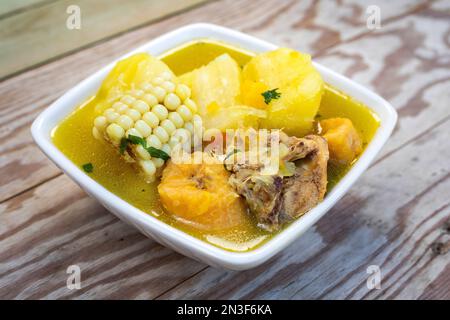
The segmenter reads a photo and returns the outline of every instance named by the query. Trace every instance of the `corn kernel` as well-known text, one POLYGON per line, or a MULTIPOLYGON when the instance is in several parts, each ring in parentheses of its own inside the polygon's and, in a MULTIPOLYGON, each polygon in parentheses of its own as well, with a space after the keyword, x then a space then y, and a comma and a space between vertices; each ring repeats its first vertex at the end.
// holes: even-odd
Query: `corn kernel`
POLYGON ((164 72, 160 74, 160 77, 165 80, 171 80, 173 78, 172 74, 168 71, 164 71, 164 72))
POLYGON ((156 135, 159 138, 161 143, 164 143, 168 141, 169 139, 169 135, 168 133, 163 127, 159 126, 155 128, 153 132, 155 136, 156 135))
POLYGON ((178 144, 181 144, 183 148, 188 144, 189 146, 191 143, 191 136, 190 132, 185 129, 181 128, 176 130, 169 141, 169 144, 173 150, 178 144))
POLYGON ((188 107, 184 105, 182 105, 177 108, 177 113, 182 117, 184 121, 189 121, 191 120, 193 116, 192 113, 188 107))
POLYGON ((144 160, 150 160, 151 158, 151 157, 147 150, 141 145, 137 145, 135 150, 139 157, 144 160))
POLYGON ((158 120, 163 120, 167 118, 168 116, 168 111, 166 107, 160 104, 156 104, 152 109, 152 112, 160 119, 158 120))
POLYGON ((180 98, 176 95, 174 93, 170 93, 165 97, 164 102, 164 104, 168 110, 169 110, 173 111, 177 109, 181 102, 180 98))
POLYGON ((137 129, 133 128, 131 128, 126 131, 126 137, 133 136, 141 137, 142 139, 142 135, 137 129))
POLYGON ((154 112, 146 112, 142 117, 143 120, 152 128, 153 128, 157 127, 159 123, 159 119, 155 114, 154 112))
POLYGON ((145 94, 142 98, 142 100, 146 102, 149 106, 149 107, 153 107, 154 105, 158 104, 158 101, 156 97, 152 94, 148 93, 149 94, 145 94))
POLYGON ((153 87, 152 85, 147 82, 145 82, 141 84, 140 87, 144 92, 149 92, 153 87))
POLYGON ((166 154, 170 155, 171 153, 171 149, 170 145, 166 143, 167 144, 162 145, 161 150, 165 152, 166 154))
POLYGON ((141 113, 138 111, 134 109, 129 109, 124 113, 128 116, 134 121, 136 121, 140 119, 141 117, 141 113))
POLYGON ((176 129, 175 125, 168 119, 166 119, 161 122, 160 126, 166 130, 169 135, 171 135, 176 129))
POLYGON ((184 126, 184 128, 190 132, 192 135, 194 132, 194 126, 192 122, 186 122, 184 126))
POLYGON ((110 108, 106 109, 103 113, 106 118, 107 116, 107 115, 112 113, 116 113, 116 112, 113 108, 110 108))
POLYGON ((192 122, 195 128, 201 128, 202 126, 202 119, 199 115, 195 114, 192 119, 192 122))
POLYGON ((163 166, 164 164, 164 160, 160 158, 152 158, 153 163, 157 169, 158 168, 159 168, 163 166))
POLYGON ((172 136, 178 139, 178 142, 184 143, 188 141, 190 141, 191 135, 189 131, 183 128, 179 128, 181 129, 177 129, 172 136))
POLYGON ((115 122, 119 125, 124 129, 126 130, 131 128, 133 126, 134 122, 129 116, 125 115, 121 115, 115 122))
POLYGON ((145 173, 150 176, 154 175, 156 171, 156 168, 152 160, 143 160, 139 162, 145 173))
POLYGON ((114 142, 119 143, 122 138, 123 138, 125 134, 125 130, 122 127, 115 123, 111 123, 106 129, 106 131, 110 139, 114 142))
POLYGON ((106 127, 107 125, 107 121, 106 117, 102 116, 97 116, 94 121, 94 125, 99 131, 103 131, 106 127))
POLYGON ((125 95, 119 100, 123 103, 127 105, 130 105, 137 99, 132 96, 130 95, 125 95))
POLYGON ((161 86, 167 91, 165 92, 172 93, 175 91, 176 86, 173 82, 169 81, 164 81, 161 86))
POLYGON ((166 95, 166 90, 163 88, 159 86, 153 87, 152 94, 157 98, 158 102, 163 102, 166 95))
POLYGON ((168 119, 173 122, 173 123, 177 128, 181 128, 184 124, 184 121, 182 117, 176 112, 170 112, 168 116, 168 119))
POLYGON ((115 121, 120 115, 119 113, 115 112, 115 110, 111 108, 105 110, 104 115, 108 121, 109 122, 111 123, 115 121))
POLYGON ((155 77, 152 81, 152 83, 156 86, 161 85, 164 81, 164 79, 160 77, 155 77))
POLYGON ((197 113, 198 109, 196 104, 193 100, 188 98, 189 99, 184 100, 184 105, 185 105, 190 109, 193 114, 197 113))
POLYGON ((149 105, 145 102, 142 100, 137 100, 132 104, 133 108, 140 112, 142 114, 149 111, 150 109, 149 105))
POLYGON ((136 90, 132 90, 128 93, 131 95, 136 98, 138 98, 144 95, 144 91, 143 90, 135 89, 136 90))
POLYGON ((112 106, 112 107, 117 113, 121 114, 125 113, 125 112, 128 108, 128 106, 122 102, 115 102, 112 106))
POLYGON ((135 124, 135 128, 140 132, 143 137, 147 137, 152 133, 152 129, 151 128, 146 122, 142 120, 138 120, 135 124))
POLYGON ((189 87, 183 84, 178 84, 180 85, 177 85, 175 93, 179 96, 179 98, 183 101, 189 98, 191 94, 191 91, 189 87))
POLYGON ((162 144, 160 140, 156 135, 152 134, 153 135, 148 136, 146 140, 147 144, 147 146, 152 147, 159 149, 162 147, 162 144))
POLYGON ((179 138, 179 137, 174 135, 172 136, 171 136, 167 144, 172 148, 170 149, 176 148, 174 147, 180 143, 179 138))

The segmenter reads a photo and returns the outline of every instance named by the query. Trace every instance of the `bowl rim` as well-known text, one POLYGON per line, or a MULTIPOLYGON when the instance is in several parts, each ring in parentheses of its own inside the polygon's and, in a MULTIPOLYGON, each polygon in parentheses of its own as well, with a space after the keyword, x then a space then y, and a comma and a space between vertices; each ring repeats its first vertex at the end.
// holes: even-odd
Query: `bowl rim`
POLYGON ((345 92, 355 99, 363 102, 380 117, 380 125, 377 131, 359 159, 318 205, 292 223, 283 230, 251 251, 235 252, 218 247, 167 224, 153 216, 135 207, 108 190, 86 174, 60 151, 51 141, 51 133, 55 125, 75 110, 79 103, 74 105, 75 101, 84 101, 95 93, 98 87, 92 83, 100 83, 117 61, 135 53, 143 51, 148 52, 153 48, 162 47, 167 51, 183 43, 203 38, 221 41, 251 51, 261 52, 276 49, 276 45, 243 33, 227 28, 207 23, 195 23, 174 30, 158 37, 118 58, 85 79, 64 94, 38 115, 31 127, 32 136, 35 142, 46 155, 51 160, 86 192, 99 201, 116 216, 129 222, 145 234, 181 253, 217 266, 238 270, 254 267, 268 260, 297 239, 309 228, 317 222, 349 189, 373 160, 389 137, 397 121, 397 114, 394 108, 385 100, 360 84, 317 63, 313 62, 325 81, 337 89, 345 92), (371 105, 364 102, 370 100, 371 105))

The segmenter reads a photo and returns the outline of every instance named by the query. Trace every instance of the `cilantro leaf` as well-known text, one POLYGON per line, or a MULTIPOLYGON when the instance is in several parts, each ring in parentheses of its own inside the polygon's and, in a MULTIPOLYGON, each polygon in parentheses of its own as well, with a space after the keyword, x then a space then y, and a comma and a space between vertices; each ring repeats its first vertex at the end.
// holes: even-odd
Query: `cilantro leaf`
POLYGON ((132 135, 128 135, 128 142, 133 143, 131 144, 141 145, 145 148, 147 147, 146 140, 144 138, 137 136, 132 135))
POLYGON ((141 145, 151 156, 156 158, 160 158, 164 160, 168 160, 170 157, 167 153, 162 150, 156 148, 151 146, 149 147, 148 148, 147 143, 144 138, 132 135, 128 135, 128 139, 124 139, 129 143, 137 145, 141 145))
POLYGON ((277 88, 270 90, 266 91, 261 94, 264 98, 264 102, 267 104, 268 104, 274 99, 279 99, 281 95, 281 93, 277 92, 278 88, 277 88))
POLYGON ((167 153, 162 150, 155 148, 151 146, 146 148, 147 152, 153 157, 158 158, 160 158, 164 160, 168 160, 170 157, 167 153))
POLYGON ((83 170, 87 173, 89 173, 93 172, 93 167, 92 163, 88 162, 90 163, 83 164, 82 166, 83 170))
POLYGON ((119 146, 120 154, 122 154, 123 155, 128 145, 128 139, 124 138, 122 138, 120 142, 120 148, 119 146))

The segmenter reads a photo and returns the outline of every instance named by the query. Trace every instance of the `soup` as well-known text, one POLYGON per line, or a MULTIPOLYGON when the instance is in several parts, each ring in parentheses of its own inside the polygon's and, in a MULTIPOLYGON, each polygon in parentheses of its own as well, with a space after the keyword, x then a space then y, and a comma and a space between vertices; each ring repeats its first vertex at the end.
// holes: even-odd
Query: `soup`
MULTIPOLYGON (((106 142, 95 138, 92 134, 92 124, 98 115, 99 96, 94 96, 80 106, 57 126, 52 133, 53 142, 71 161, 80 166, 88 163, 92 165, 93 170, 88 170, 91 177, 107 189, 132 205, 166 223, 191 235, 221 248, 232 251, 247 251, 256 248, 282 229, 275 232, 259 227, 254 215, 249 214, 237 225, 225 230, 203 230, 177 219, 163 207, 158 192, 159 179, 149 183, 142 175, 137 174, 135 165, 125 162, 120 154, 106 142)), ((183 45, 163 54, 159 58, 178 76, 206 65, 219 56, 225 53, 234 59, 242 69, 256 54, 226 44, 204 39, 183 45)), ((325 84, 324 90, 318 111, 315 116, 316 124, 322 120, 339 117, 350 119, 362 140, 363 147, 368 144, 374 135, 379 125, 378 117, 367 107, 341 92, 325 84)), ((328 168, 328 192, 343 177, 357 159, 347 163, 329 163, 328 168)), ((310 131, 316 134, 320 133, 320 126, 314 125, 310 131)))

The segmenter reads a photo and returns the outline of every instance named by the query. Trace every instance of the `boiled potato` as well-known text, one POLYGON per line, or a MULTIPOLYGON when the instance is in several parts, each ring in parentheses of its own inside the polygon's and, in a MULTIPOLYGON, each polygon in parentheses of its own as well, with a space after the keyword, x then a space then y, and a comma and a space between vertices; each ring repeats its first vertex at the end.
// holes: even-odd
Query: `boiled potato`
POLYGON ((330 160, 339 164, 348 165, 362 152, 362 141, 360 136, 350 120, 346 118, 331 118, 320 121, 320 125, 322 132, 322 136, 327 140, 330 156, 330 160))
MULTIPOLYGON (((264 90, 268 88, 272 90, 276 89, 280 96, 267 103, 267 118, 261 121, 261 126, 267 128, 282 128, 288 135, 303 136, 312 130, 313 121, 319 107, 324 88, 323 80, 318 72, 313 66, 309 55, 303 54, 293 50, 285 48, 279 49, 258 55, 251 59, 249 63, 243 68, 243 79, 244 83, 252 83, 251 87, 255 88, 259 88, 259 94, 263 94, 264 90)), ((260 107, 260 101, 251 106, 260 107)))
POLYGON ((258 129, 260 120, 265 119, 267 115, 267 111, 243 105, 236 105, 226 108, 222 108, 216 107, 215 111, 211 105, 209 109, 208 116, 206 117, 208 125, 206 128, 215 128, 220 130, 224 132, 228 129, 251 128, 258 129))
POLYGON ((265 118, 266 112, 252 107, 242 105, 240 100, 241 86, 241 69, 234 59, 227 54, 222 54, 206 65, 202 67, 180 76, 180 81, 191 87, 192 95, 192 99, 197 103, 199 115, 202 117, 203 123, 206 129, 215 128, 222 130, 242 127, 247 126, 258 128, 260 118, 265 118))
POLYGON ((224 54, 219 56, 207 65, 180 76, 180 81, 191 87, 192 95, 192 99, 197 102, 200 115, 206 114, 208 106, 214 103, 223 108, 236 104, 237 98, 240 92, 241 76, 241 70, 236 61, 227 54, 224 54))

